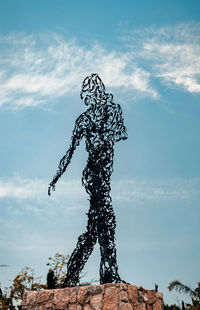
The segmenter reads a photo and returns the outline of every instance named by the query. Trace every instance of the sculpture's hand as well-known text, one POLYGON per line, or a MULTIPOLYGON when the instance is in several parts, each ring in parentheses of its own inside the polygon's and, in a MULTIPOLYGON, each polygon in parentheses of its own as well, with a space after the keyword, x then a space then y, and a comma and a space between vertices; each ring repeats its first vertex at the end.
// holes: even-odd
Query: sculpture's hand
POLYGON ((48 194, 50 197, 52 190, 55 191, 55 184, 54 184, 51 182, 48 187, 48 194))

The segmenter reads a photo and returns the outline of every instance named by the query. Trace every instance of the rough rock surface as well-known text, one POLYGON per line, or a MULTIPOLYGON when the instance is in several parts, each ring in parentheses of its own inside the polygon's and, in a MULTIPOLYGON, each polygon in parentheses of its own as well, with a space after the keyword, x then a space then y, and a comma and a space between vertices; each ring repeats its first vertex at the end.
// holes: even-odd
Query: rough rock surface
POLYGON ((22 304, 22 309, 31 310, 107 310, 158 310, 163 310, 163 294, 159 293, 154 290, 147 290, 141 287, 127 284, 105 284, 103 285, 97 285, 79 286, 71 288, 58 289, 35 291, 31 291, 27 293, 24 293, 22 304))

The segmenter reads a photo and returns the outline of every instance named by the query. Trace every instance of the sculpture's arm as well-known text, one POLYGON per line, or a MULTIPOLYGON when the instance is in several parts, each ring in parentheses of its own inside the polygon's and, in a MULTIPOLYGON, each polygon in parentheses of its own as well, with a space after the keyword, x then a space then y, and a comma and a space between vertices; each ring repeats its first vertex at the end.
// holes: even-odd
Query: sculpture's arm
POLYGON ((71 161, 74 151, 79 144, 83 136, 83 125, 82 114, 77 120, 75 124, 75 127, 73 131, 71 140, 72 140, 71 144, 68 150, 64 156, 62 158, 59 163, 58 168, 55 175, 54 176, 52 181, 49 185, 48 190, 48 194, 50 197, 52 189, 53 190, 55 190, 55 185, 58 180, 62 175, 65 171, 67 167, 71 161))
POLYGON ((118 110, 116 119, 117 121, 115 137, 115 142, 117 142, 123 139, 124 140, 128 138, 128 136, 126 128, 124 124, 124 118, 123 120, 122 110, 119 104, 118 106, 118 110))

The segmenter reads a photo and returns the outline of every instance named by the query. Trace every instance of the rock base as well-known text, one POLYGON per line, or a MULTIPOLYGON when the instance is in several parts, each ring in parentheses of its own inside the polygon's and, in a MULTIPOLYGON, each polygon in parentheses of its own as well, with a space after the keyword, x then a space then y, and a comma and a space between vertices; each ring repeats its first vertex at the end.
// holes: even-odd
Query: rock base
POLYGON ((24 293, 22 304, 22 309, 31 310, 107 310, 158 310, 163 310, 163 294, 159 293, 154 290, 147 290, 141 287, 120 283, 122 284, 111 284, 97 285, 79 286, 71 288, 58 289, 35 291, 31 291, 27 293, 24 293))

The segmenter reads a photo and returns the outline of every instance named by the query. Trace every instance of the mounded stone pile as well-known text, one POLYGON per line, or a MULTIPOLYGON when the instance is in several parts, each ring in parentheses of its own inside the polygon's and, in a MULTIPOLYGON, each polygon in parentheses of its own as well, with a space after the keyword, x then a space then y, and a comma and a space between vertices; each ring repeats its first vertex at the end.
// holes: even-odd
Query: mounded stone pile
POLYGON ((122 284, 111 284, 97 285, 79 286, 70 288, 58 289, 35 291, 31 291, 27 293, 24 293, 22 304, 22 309, 31 310, 82 310, 133 310, 163 310, 163 294, 159 293, 154 290, 147 290, 141 287, 120 283, 122 284))

